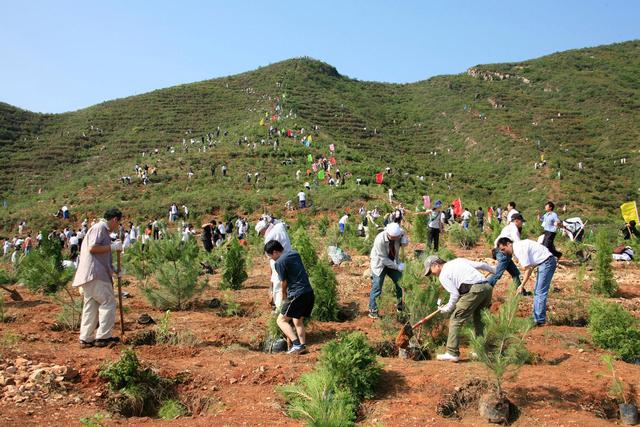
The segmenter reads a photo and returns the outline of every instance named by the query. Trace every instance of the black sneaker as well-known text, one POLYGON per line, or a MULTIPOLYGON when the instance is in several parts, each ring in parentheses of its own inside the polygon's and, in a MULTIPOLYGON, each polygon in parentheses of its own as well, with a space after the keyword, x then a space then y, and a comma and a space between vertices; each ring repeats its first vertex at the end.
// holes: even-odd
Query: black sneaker
POLYGON ((94 347, 94 342, 88 342, 81 340, 80 341, 80 347, 83 349, 90 348, 94 347))
POLYGON ((117 343, 120 341, 119 337, 109 337, 111 338, 100 339, 96 339, 95 342, 95 346, 98 347, 104 347, 108 346, 113 343, 117 343))
POLYGON ((369 311, 369 312, 368 316, 373 319, 379 319, 380 317, 377 311, 369 311))
POLYGON ((399 303, 396 305, 396 309, 397 313, 401 313, 403 312, 405 307, 404 303, 399 303))

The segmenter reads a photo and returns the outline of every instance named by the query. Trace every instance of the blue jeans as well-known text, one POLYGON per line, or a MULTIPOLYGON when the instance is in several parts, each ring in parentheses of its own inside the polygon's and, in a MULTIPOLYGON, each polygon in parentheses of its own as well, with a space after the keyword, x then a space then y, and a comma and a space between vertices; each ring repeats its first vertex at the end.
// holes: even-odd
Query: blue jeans
POLYGON ((345 224, 341 223, 339 223, 339 229, 341 234, 344 234, 345 228, 345 224))
POLYGON ((518 287, 520 283, 520 274, 519 270, 513 261, 511 256, 504 254, 497 249, 496 254, 497 265, 495 273, 488 278, 488 283, 493 287, 501 277, 505 270, 510 274, 513 279, 517 283, 518 287))
POLYGON ((463 225, 464 229, 468 229, 469 227, 469 222, 467 221, 463 221, 463 225))
POLYGON ((399 305, 402 301, 402 296, 403 292, 401 287, 398 284, 402 276, 402 272, 385 267, 379 277, 372 272, 372 285, 370 295, 369 309, 372 313, 378 311, 376 300, 381 294, 385 276, 389 276, 394 283, 396 296, 399 305))
POLYGON ((555 272, 557 264, 557 259, 553 256, 551 256, 538 266, 538 270, 536 282, 534 290, 533 311, 533 318, 536 323, 543 324, 546 322, 546 306, 547 298, 550 287, 551 281, 555 272))

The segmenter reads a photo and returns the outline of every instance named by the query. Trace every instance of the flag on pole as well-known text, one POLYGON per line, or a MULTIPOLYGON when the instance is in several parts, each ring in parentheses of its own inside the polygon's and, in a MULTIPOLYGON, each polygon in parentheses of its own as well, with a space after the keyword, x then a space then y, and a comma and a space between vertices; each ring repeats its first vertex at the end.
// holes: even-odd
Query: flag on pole
POLYGON ((317 176, 319 180, 324 180, 325 178, 325 171, 321 169, 321 170, 318 171, 317 176))
POLYGON ((430 207, 430 196, 427 195, 423 195, 423 205, 425 210, 429 209, 430 207))
POLYGON ((636 223, 640 223, 640 220, 638 214, 637 206, 635 201, 631 201, 623 204, 620 207, 623 219, 627 223, 632 220, 636 221, 636 223))
POLYGON ((453 208, 453 212, 455 216, 460 216, 462 213, 462 206, 461 199, 459 198, 457 199, 456 199, 452 202, 453 208))
POLYGON ((381 171, 380 173, 376 173, 375 178, 377 184, 382 184, 384 175, 381 171))

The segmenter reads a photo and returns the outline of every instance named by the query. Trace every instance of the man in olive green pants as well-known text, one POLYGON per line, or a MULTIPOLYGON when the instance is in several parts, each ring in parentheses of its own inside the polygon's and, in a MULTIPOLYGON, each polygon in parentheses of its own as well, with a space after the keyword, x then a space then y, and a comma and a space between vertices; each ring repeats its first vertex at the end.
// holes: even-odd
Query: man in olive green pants
POLYGON ((481 316, 482 310, 489 307, 491 303, 493 287, 489 285, 486 278, 477 270, 481 269, 495 274, 495 268, 485 263, 475 262, 462 258, 458 258, 448 262, 441 259, 436 255, 427 257, 424 263, 425 269, 425 276, 433 275, 438 276, 440 283, 450 294, 449 300, 447 304, 439 308, 441 313, 446 314, 450 313, 449 328, 446 353, 437 355, 436 360, 457 362, 460 356, 459 347, 459 328, 472 316, 476 335, 483 335, 484 327, 481 316))

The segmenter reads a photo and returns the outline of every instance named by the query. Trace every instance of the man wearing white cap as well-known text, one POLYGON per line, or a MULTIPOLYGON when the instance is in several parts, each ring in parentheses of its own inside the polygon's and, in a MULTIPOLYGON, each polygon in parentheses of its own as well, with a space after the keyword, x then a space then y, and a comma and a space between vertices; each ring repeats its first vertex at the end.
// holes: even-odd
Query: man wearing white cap
MULTIPOLYGON (((264 243, 274 240, 278 241, 284 249, 283 254, 291 250, 291 245, 285 224, 281 222, 274 223, 268 222, 264 219, 262 219, 256 224, 255 229, 258 234, 264 237, 264 243)), ((277 309, 280 306, 282 302, 281 281, 275 268, 275 261, 270 260, 272 289, 269 292, 269 303, 273 302, 277 309)))
POLYGON ((486 263, 476 262, 463 258, 459 258, 446 262, 435 254, 426 258, 424 263, 425 271, 425 276, 434 275, 438 277, 441 284, 450 295, 447 304, 439 307, 439 311, 444 314, 450 314, 448 337, 445 353, 436 355, 437 360, 457 362, 459 358, 459 329, 466 320, 473 318, 475 334, 479 336, 483 334, 484 328, 481 317, 482 310, 489 307, 491 303, 493 287, 489 284, 487 280, 478 270, 484 270, 495 274, 495 268, 486 263))
POLYGON ((394 282, 397 301, 397 311, 403 310, 403 290, 398 284, 402 276, 405 264, 399 261, 400 247, 409 245, 408 239, 398 223, 393 222, 386 225, 385 230, 376 235, 370 255, 370 264, 372 275, 372 285, 370 294, 369 311, 369 317, 376 319, 379 318, 378 310, 376 299, 382 294, 382 288, 385 276, 389 276, 394 282))

